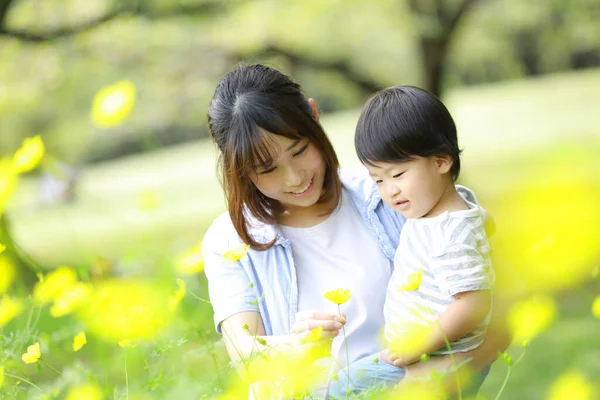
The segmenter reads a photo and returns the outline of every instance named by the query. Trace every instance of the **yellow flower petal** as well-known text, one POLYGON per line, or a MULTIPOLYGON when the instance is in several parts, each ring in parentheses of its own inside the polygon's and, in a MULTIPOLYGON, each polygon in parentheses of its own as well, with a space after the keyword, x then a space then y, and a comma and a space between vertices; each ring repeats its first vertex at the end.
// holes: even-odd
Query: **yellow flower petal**
POLYGON ((23 143, 20 149, 17 150, 13 158, 13 165, 16 172, 21 173, 29 171, 37 167, 45 152, 45 147, 40 136, 38 135, 32 138, 26 138, 23 143))
POLYGON ((238 261, 246 255, 250 247, 250 246, 242 242, 239 246, 234 249, 228 251, 224 254, 224 258, 232 262, 238 261))
POLYGON ((14 280, 16 272, 13 264, 7 257, 0 255, 0 294, 4 293, 7 290, 14 280))
POLYGON ((422 280, 423 272, 422 270, 419 270, 408 275, 407 280, 405 284, 399 285, 398 290, 401 291, 413 291, 418 289, 420 285, 422 280))
POLYGON ((578 371, 570 371, 559 377, 552 385, 549 393, 548 400, 593 400, 593 396, 594 388, 591 382, 588 381, 583 374, 578 371))
POLYGON ((597 296, 593 302, 592 307, 592 312, 593 314, 596 318, 600 319, 600 296, 597 296))
POLYGON ((339 288, 334 290, 326 292, 324 295, 325 298, 330 301, 338 305, 344 304, 346 302, 351 298, 351 293, 349 289, 345 289, 339 288))
POLYGON ((176 279, 177 284, 178 288, 174 296, 169 299, 169 308, 171 312, 175 311, 175 310, 185 295, 186 291, 186 285, 184 281, 180 279, 176 279))
POLYGON ((535 295, 528 299, 515 303, 508 312, 507 321, 513 335, 513 340, 517 343, 529 342, 537 335, 548 329, 555 318, 556 314, 556 306, 554 300, 550 297, 546 295, 535 295))
POLYGON ((87 383, 73 388, 70 390, 65 400, 103 400, 103 394, 101 388, 96 384, 91 383, 87 383))
POLYGON ((8 200, 14 192, 18 179, 18 177, 11 160, 6 158, 0 160, 0 215, 2 215, 6 204, 8 200))
POLYGON ((77 281, 77 274, 73 269, 63 266, 50 273, 41 281, 36 284, 34 288, 33 296, 36 301, 40 303, 46 303, 54 300, 63 293, 71 288, 77 281))
POLYGON ((76 352, 82 348, 86 343, 87 345, 87 340, 85 332, 82 331, 75 336, 73 340, 73 350, 76 352))
POLYGON ((116 126, 123 122, 131 113, 136 100, 136 89, 134 83, 124 80, 103 88, 95 95, 92 107, 92 120, 94 124, 100 127, 107 128, 116 126))
POLYGON ((31 345, 27 348, 27 352, 23 354, 22 359, 25 363, 29 364, 37 362, 41 356, 40 344, 41 343, 37 342, 32 345, 31 345))
POLYGON ((314 343, 319 342, 322 338, 322 336, 323 328, 320 326, 314 329, 313 329, 304 337, 303 342, 306 343, 314 343))
POLYGON ((176 263, 176 268, 177 272, 183 275, 191 275, 199 273, 203 271, 204 267, 204 260, 203 256, 201 252, 201 242, 186 252, 181 255, 178 259, 176 263))
POLYGON ((0 304, 0 328, 4 327, 8 323, 22 312, 23 308, 23 302, 19 300, 12 300, 9 296, 4 296, 0 304))
POLYGON ((56 318, 69 314, 77 310, 91 301, 93 291, 92 286, 86 283, 77 282, 61 293, 55 298, 53 306, 50 309, 50 314, 56 318))

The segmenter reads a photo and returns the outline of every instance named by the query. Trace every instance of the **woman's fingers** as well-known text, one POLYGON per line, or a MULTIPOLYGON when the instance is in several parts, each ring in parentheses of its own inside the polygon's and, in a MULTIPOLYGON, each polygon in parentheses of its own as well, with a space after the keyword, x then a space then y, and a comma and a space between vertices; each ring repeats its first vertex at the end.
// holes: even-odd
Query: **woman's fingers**
POLYGON ((332 320, 304 320, 302 321, 296 321, 292 328, 292 332, 299 333, 309 331, 322 326, 323 333, 330 331, 338 331, 342 328, 343 324, 340 322, 332 320))

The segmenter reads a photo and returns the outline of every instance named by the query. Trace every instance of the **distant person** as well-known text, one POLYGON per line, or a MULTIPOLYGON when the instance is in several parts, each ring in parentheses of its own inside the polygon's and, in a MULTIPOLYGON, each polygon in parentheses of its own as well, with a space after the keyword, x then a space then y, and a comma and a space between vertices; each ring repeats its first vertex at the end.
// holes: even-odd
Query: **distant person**
POLYGON ((355 138, 355 144, 359 159, 365 165, 383 200, 390 208, 406 218, 394 259, 394 268, 387 290, 384 307, 386 351, 381 357, 385 362, 376 362, 379 353, 371 354, 355 362, 331 384, 330 393, 338 399, 346 399, 348 388, 354 395, 380 384, 395 384, 404 370, 420 360, 422 355, 439 356, 468 352, 482 345, 491 316, 494 275, 490 258, 490 248, 485 229, 486 213, 477 203, 473 195, 454 184, 460 173, 460 154, 455 123, 443 103, 427 91, 411 86, 397 86, 380 91, 368 101, 358 121, 355 138))
MULTIPOLYGON (((276 350, 300 345, 300 339, 314 328, 321 327, 325 338, 332 338, 331 355, 343 366, 384 350, 378 338, 384 326, 384 302, 401 231, 407 219, 382 201, 377 186, 366 170, 340 170, 336 154, 320 123, 315 101, 304 96, 299 85, 277 70, 261 65, 241 65, 220 79, 208 109, 208 123, 211 135, 220 150, 219 162, 228 210, 214 221, 204 237, 202 246, 216 330, 223 334, 228 352, 233 362, 250 357, 256 349, 256 336, 276 350), (337 288, 349 288, 353 297, 342 306, 346 317, 339 317, 336 306, 324 299, 324 292, 337 288), (226 260, 224 254, 243 243, 250 245, 248 254, 236 261, 226 260), (349 354, 346 358, 341 328, 345 325, 349 354)), ((509 344, 501 318, 494 318, 497 330, 489 329, 484 341, 472 350, 454 355, 458 362, 470 359, 474 369, 482 374, 509 344)), ((396 369, 388 378, 394 382, 430 371, 442 371, 452 367, 450 356, 439 356, 424 363, 418 362, 396 369)))

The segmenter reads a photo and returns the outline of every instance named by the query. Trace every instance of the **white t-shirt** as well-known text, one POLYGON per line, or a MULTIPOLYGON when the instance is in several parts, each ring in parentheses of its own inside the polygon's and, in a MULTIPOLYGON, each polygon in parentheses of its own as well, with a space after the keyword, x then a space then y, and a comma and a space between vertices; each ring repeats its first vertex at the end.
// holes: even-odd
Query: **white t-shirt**
MULTIPOLYGON (((291 243, 296 270, 299 296, 298 310, 318 310, 335 313, 339 312, 336 305, 323 297, 325 292, 339 288, 350 289, 352 296, 349 301, 341 305, 341 312, 346 315, 347 323, 345 327, 348 343, 350 363, 384 348, 381 338, 384 320, 383 309, 386 291, 394 265, 383 253, 380 247, 364 225, 343 191, 340 206, 323 222, 310 228, 300 228, 281 226, 284 235, 291 243)), ((341 330, 339 336, 334 339, 332 346, 332 356, 342 365, 346 365, 345 347, 341 330)))

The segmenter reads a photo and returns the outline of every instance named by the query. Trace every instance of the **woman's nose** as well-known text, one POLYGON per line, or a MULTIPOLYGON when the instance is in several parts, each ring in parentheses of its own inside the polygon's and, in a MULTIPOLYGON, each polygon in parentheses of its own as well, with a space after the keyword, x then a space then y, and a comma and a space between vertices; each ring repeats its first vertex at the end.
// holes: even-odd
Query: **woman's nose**
POLYGON ((294 168, 290 167, 289 167, 285 169, 284 174, 284 181, 288 188, 294 188, 298 186, 302 183, 302 177, 301 173, 294 168))

